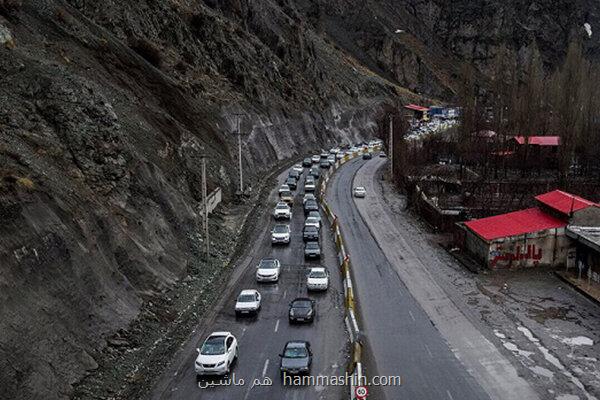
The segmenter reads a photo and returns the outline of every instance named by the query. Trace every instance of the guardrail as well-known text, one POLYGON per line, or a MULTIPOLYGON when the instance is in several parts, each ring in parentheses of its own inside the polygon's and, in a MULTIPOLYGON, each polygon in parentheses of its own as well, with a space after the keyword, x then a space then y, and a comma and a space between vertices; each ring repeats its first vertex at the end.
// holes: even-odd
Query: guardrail
POLYGON ((379 151, 381 146, 376 146, 372 148, 365 148, 350 155, 345 155, 323 174, 320 181, 317 193, 320 204, 332 228, 337 251, 339 265, 343 281, 346 314, 345 319, 345 323, 347 327, 352 345, 352 352, 350 364, 348 366, 348 372, 352 377, 350 391, 350 400, 356 400, 356 385, 362 385, 366 382, 366 378, 364 374, 362 362, 363 350, 363 336, 359 328, 359 324, 356 314, 356 300, 353 287, 351 261, 350 256, 346 248, 341 230, 340 230, 338 218, 332 211, 325 199, 324 196, 329 180, 336 170, 345 163, 365 153, 379 151))

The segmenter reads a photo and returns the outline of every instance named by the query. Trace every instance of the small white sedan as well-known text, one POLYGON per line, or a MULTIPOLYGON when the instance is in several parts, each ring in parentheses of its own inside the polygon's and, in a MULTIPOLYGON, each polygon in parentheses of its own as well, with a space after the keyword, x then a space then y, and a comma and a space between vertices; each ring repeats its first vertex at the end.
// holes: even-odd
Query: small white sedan
POLYGON ((278 193, 280 194, 284 192, 290 191, 290 187, 286 184, 282 184, 279 188, 278 193))
POLYGON ((272 244, 280 244, 278 243, 288 244, 290 243, 291 233, 290 226, 282 224, 276 224, 271 232, 272 241, 271 239, 272 244))
POLYGON ((355 197, 360 198, 364 198, 366 195, 366 190, 365 188, 361 186, 358 186, 353 189, 354 198, 355 197))
POLYGON ((245 289, 247 290, 242 290, 237 299, 235 306, 235 310, 236 316, 246 315, 253 314, 258 314, 261 307, 261 295, 257 290, 253 289, 245 289))
POLYGON ((273 258, 262 258, 257 266, 256 275, 256 282, 278 282, 280 276, 281 270, 280 260, 273 258))
POLYGON ((309 226, 313 226, 317 228, 318 229, 320 229, 320 222, 318 218, 314 217, 307 217, 304 225, 305 227, 309 226))
POLYGON ((320 159, 320 155, 313 155, 311 158, 312 163, 314 164, 319 163, 320 159))
POLYGON ((302 165, 303 164, 296 164, 292 167, 292 171, 293 170, 301 174, 303 173, 304 169, 302 165))
POLYGON ((238 354, 238 343, 235 337, 229 332, 214 332, 207 337, 201 348, 197 349, 198 355, 195 361, 195 370, 197 375, 225 375, 229 374, 232 365, 237 358, 238 354))
POLYGON ((291 219, 292 217, 292 213, 291 209, 287 203, 285 202, 278 202, 274 210, 273 215, 275 219, 291 219))
POLYGON ((326 269, 322 267, 315 267, 311 268, 307 277, 307 289, 315 291, 320 290, 327 290, 329 282, 329 275, 326 269))

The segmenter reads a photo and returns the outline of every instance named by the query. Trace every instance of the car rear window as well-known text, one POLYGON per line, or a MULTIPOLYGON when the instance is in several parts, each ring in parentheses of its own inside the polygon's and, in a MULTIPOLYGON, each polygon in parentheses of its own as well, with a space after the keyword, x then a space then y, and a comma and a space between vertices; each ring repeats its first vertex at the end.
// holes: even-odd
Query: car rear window
POLYGON ((272 259, 262 259, 259 264, 259 268, 266 268, 264 269, 272 268, 276 268, 276 261, 272 259))

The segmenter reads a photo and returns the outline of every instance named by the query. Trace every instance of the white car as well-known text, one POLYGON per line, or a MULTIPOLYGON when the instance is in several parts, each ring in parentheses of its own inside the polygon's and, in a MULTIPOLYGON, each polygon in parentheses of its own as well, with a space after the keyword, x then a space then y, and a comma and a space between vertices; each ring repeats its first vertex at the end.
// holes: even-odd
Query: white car
POLYGON ((320 155, 316 154, 311 157, 311 160, 313 164, 315 163, 319 163, 320 161, 320 155))
POLYGON ((256 274, 256 278, 257 282, 276 282, 279 280, 281 269, 280 260, 273 258, 265 258, 261 259, 257 267, 256 274))
POLYGON ((339 160, 343 158, 344 158, 344 154, 343 152, 340 152, 336 153, 336 159, 339 160))
POLYGON ((327 290, 329 283, 329 275, 326 269, 322 267, 315 267, 311 268, 307 277, 307 289, 316 291, 317 290, 327 290))
POLYGON ((284 192, 291 191, 289 186, 286 184, 282 184, 279 188, 278 193, 280 194, 284 192))
POLYGON ((229 374, 231 367, 238 355, 238 343, 235 337, 229 332, 214 332, 207 337, 201 348, 197 349, 198 355, 195 361, 195 370, 197 375, 224 375, 229 374))
POLYGON ((316 186, 314 182, 315 181, 308 181, 307 183, 306 181, 304 188, 306 192, 313 192, 316 190, 316 186))
POLYGON ((278 202, 274 210, 273 215, 275 219, 291 219, 292 217, 292 211, 289 205, 285 202, 278 202))
POLYGON ((336 162, 336 156, 334 154, 327 156, 327 159, 330 164, 330 165, 334 165, 336 162))
POLYGON ((247 314, 257 314, 261 307, 261 295, 257 290, 253 289, 245 289, 247 290, 242 290, 237 299, 235 306, 235 310, 236 316, 239 316, 247 314))
POLYGON ((366 190, 364 187, 360 186, 356 187, 353 190, 354 197, 360 198, 364 198, 366 195, 366 190))
POLYGON ((290 243, 291 231, 289 225, 276 224, 271 232, 272 244, 276 244, 281 243, 288 244, 290 243))
POLYGON ((307 218, 310 217, 316 218, 320 223, 321 221, 321 216, 319 212, 320 211, 309 211, 307 218))
POLYGON ((292 171, 293 170, 301 174, 303 173, 304 169, 302 165, 303 164, 296 164, 292 167, 292 171))
POLYGON ((334 148, 330 149, 330 153, 333 154, 338 154, 340 151, 340 149, 336 147, 337 148, 334 148))
POLYGON ((315 200, 316 202, 316 198, 314 194, 312 193, 306 193, 303 198, 303 204, 306 203, 307 200, 315 200))
POLYGON ((307 217, 305 221, 304 227, 305 226, 313 226, 317 228, 318 229, 320 229, 320 220, 314 217, 307 217))

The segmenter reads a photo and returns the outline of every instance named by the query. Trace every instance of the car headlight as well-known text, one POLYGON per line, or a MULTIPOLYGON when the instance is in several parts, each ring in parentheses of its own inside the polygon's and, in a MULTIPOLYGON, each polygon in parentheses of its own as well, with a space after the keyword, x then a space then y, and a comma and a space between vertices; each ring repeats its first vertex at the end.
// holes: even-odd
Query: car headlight
POLYGON ((312 309, 308 311, 307 315, 309 316, 313 314, 313 310, 312 309))
POLYGON ((218 367, 224 365, 225 361, 222 361, 218 363, 215 365, 218 367))
POLYGON ((289 312, 290 317, 291 316, 294 316, 294 311, 292 308, 289 312))

